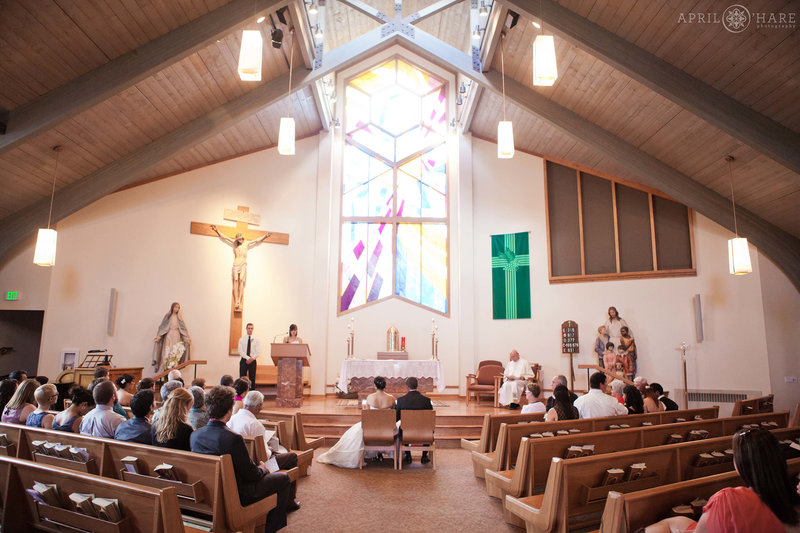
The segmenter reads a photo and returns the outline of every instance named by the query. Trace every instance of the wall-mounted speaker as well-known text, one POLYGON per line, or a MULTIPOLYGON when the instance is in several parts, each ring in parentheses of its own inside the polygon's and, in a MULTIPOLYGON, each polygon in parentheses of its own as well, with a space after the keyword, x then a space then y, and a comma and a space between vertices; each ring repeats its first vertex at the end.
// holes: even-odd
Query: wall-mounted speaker
POLYGON ((115 288, 111 288, 110 293, 107 324, 107 335, 113 336, 115 327, 115 322, 118 292, 115 288))
POLYGON ((695 315, 696 331, 696 338, 698 343, 704 341, 703 319, 701 303, 701 298, 699 294, 695 294, 693 299, 695 315))

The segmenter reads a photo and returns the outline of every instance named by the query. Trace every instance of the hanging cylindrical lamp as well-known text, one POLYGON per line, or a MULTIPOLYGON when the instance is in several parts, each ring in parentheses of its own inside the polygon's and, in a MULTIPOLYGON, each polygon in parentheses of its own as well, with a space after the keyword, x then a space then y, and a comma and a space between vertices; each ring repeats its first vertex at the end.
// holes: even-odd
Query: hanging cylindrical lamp
POLYGON ((51 196, 50 208, 48 218, 48 225, 47 229, 41 228, 38 231, 37 240, 35 249, 33 263, 41 266, 52 266, 55 264, 56 254, 57 234, 56 230, 50 228, 51 219, 59 157, 62 146, 56 146, 52 148, 56 153, 56 159, 51 196))
POLYGON ((513 126, 511 121, 506 120, 506 104, 505 89, 504 66, 504 41, 505 33, 501 34, 501 67, 502 85, 503 107, 503 120, 498 122, 497 135, 497 157, 501 159, 508 159, 513 158, 515 150, 514 145, 513 126))
POLYGON ((278 153, 281 155, 295 155, 295 122, 291 115, 291 92, 293 68, 293 44, 294 40, 292 38, 290 51, 289 70, 289 86, 287 98, 287 116, 281 118, 280 123, 278 142, 278 153))
POLYGON ((241 47, 238 65, 238 73, 242 81, 261 81, 262 61, 263 39, 260 30, 243 30, 241 47))
POLYGON ((554 37, 551 35, 538 35, 533 42, 533 86, 552 86, 555 82, 557 78, 557 67, 554 42, 554 37))
POLYGON ((724 159, 728 162, 731 187, 731 196, 733 212, 735 237, 728 240, 729 264, 730 273, 734 275, 740 275, 747 274, 752 272, 752 267, 747 239, 738 235, 738 226, 736 216, 732 169, 732 163, 735 159, 733 156, 729 155, 724 159))

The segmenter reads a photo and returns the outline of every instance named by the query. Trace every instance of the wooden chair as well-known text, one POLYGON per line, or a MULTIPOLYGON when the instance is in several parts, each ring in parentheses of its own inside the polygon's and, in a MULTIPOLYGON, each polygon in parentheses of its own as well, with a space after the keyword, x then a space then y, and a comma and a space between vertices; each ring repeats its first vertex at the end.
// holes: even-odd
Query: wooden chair
POLYGON ((436 416, 435 410, 401 410, 401 429, 402 436, 400 440, 398 452, 398 459, 399 467, 402 471, 402 460, 399 456, 402 452, 416 450, 429 452, 431 456, 433 469, 435 470, 436 466, 435 444, 434 435, 436 416))
MULTIPOLYGON (((396 423, 396 411, 392 409, 367 409, 361 411, 364 447, 364 451, 392 452, 394 459, 394 469, 398 468, 398 460, 399 454, 397 450, 396 423)), ((362 469, 364 452, 362 452, 359 464, 359 469, 362 469)))
POLYGON ((503 364, 501 361, 493 360, 483 360, 478 363, 478 367, 479 369, 482 367, 486 365, 490 365, 503 366, 503 364))
POLYGON ((481 394, 493 396, 494 405, 497 406, 498 398, 499 384, 495 377, 502 377, 504 370, 502 365, 486 364, 479 364, 479 368, 475 374, 467 374, 466 393, 467 404, 469 404, 472 396, 474 394, 477 402, 479 403, 481 394))

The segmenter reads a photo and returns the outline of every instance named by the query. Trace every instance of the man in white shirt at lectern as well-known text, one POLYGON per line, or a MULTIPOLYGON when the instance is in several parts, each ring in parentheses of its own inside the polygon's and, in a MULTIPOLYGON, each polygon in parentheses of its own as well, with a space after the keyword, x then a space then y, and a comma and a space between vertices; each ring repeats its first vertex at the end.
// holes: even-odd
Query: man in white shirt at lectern
POLYGON ((238 351, 240 355, 239 372, 240 377, 247 376, 250 381, 250 389, 255 390, 255 384, 257 359, 260 354, 260 344, 259 339, 253 336, 254 325, 249 322, 246 326, 247 334, 241 337, 238 343, 238 351))
POLYGON ((504 382, 501 387, 499 393, 499 403, 504 406, 508 406, 513 409, 519 408, 519 400, 527 384, 527 378, 532 376, 530 363, 525 359, 521 358, 517 350, 512 350, 510 353, 509 361, 504 372, 504 382))

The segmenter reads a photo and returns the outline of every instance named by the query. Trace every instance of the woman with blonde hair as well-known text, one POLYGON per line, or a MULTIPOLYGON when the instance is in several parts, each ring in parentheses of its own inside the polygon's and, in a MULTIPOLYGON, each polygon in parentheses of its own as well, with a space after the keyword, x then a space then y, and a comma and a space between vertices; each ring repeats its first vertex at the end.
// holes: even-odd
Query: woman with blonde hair
POLYGON ((46 384, 38 387, 35 391, 34 396, 37 403, 37 408, 26 418, 26 426, 39 427, 47 429, 52 429, 54 415, 48 412, 58 399, 58 392, 54 384, 46 384))
POLYGON ((37 408, 34 404, 34 395, 36 390, 40 385, 35 379, 25 379, 17 388, 14 394, 6 405, 0 418, 3 423, 25 424, 29 415, 37 408))
POLYGON ((194 402, 193 395, 183 388, 176 388, 169 395, 152 427, 153 437, 152 436, 153 445, 170 448, 191 451, 190 438, 193 429, 186 421, 188 413, 194 402))

